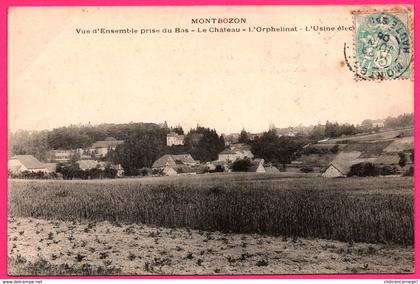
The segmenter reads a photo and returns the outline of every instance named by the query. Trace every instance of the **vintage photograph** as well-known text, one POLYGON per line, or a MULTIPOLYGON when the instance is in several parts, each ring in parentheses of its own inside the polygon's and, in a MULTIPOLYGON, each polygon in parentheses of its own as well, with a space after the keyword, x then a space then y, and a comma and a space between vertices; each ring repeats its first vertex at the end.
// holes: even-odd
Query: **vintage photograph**
POLYGON ((10 7, 8 13, 8 270, 10 276, 35 275, 192 275, 403 274, 414 273, 414 130, 413 7, 408 5, 354 6, 290 6, 80 7, 10 7))

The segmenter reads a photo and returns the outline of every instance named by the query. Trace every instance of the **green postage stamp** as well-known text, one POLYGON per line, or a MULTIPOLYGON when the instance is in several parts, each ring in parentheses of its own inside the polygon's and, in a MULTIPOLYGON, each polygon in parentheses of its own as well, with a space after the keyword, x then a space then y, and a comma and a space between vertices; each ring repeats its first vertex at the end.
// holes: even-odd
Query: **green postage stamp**
POLYGON ((409 11, 402 10, 385 12, 379 11, 366 12, 357 11, 353 12, 355 25, 355 34, 354 38, 356 79, 361 80, 411 79, 413 78, 413 42, 411 30, 411 20, 409 11))

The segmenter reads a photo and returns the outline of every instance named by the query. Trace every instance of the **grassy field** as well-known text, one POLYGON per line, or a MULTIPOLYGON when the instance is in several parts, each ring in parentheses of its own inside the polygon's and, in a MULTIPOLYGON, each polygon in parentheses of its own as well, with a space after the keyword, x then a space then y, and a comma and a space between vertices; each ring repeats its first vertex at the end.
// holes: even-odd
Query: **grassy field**
POLYGON ((9 201, 8 208, 10 217, 29 217, 70 221, 108 221, 114 224, 146 224, 174 228, 186 228, 229 233, 255 233, 293 238, 316 238, 329 239, 352 242, 387 243, 412 246, 413 242, 414 227, 413 208, 413 179, 408 177, 325 179, 312 176, 296 178, 291 178, 280 175, 238 174, 234 175, 214 175, 187 177, 80 181, 31 181, 9 180, 9 201))

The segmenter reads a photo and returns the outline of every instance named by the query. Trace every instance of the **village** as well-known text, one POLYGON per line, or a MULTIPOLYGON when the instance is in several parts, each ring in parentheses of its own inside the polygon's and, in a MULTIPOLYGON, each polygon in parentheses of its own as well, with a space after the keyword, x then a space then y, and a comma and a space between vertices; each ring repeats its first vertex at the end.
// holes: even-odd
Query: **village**
MULTIPOLYGON (((259 134, 246 133, 247 141, 241 141, 240 134, 224 135, 224 149, 217 153, 217 159, 206 161, 194 159, 192 153, 176 151, 158 156, 150 166, 141 169, 141 176, 174 176, 219 173, 244 172, 251 172, 264 174, 299 174, 303 176, 307 174, 325 177, 345 177, 355 175, 404 175, 413 171, 414 143, 413 128, 384 129, 384 121, 374 121, 372 125, 375 131, 353 135, 343 135, 339 137, 322 139, 302 146, 294 150, 293 157, 288 163, 274 163, 256 155, 252 151, 251 143, 245 143, 255 139, 259 134), (357 174, 361 171, 371 171, 367 166, 373 168, 374 173, 367 173, 357 174)), ((20 154, 10 157, 8 164, 9 178, 63 178, 68 179, 121 178, 127 176, 124 167, 120 164, 111 162, 108 156, 126 141, 107 136, 105 139, 94 142, 89 147, 73 149, 53 149, 48 151, 45 159, 41 161, 31 154, 20 154), (76 167, 78 174, 68 172, 76 167)), ((170 149, 178 149, 186 144, 186 135, 178 133, 172 129, 166 136, 166 146, 170 149)), ((272 127, 272 131, 279 137, 286 137, 292 141, 300 134, 294 127, 276 129, 272 127)), ((190 133, 188 137, 189 141, 192 145, 198 145, 203 138, 203 134, 197 133, 190 133)))

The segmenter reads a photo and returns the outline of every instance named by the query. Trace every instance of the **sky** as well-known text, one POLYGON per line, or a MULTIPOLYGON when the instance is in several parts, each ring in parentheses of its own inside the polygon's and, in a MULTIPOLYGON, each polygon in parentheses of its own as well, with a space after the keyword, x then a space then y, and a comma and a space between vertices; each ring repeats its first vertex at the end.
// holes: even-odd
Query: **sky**
POLYGON ((239 132, 243 128, 254 133, 267 130, 270 124, 282 127, 323 123, 327 120, 357 124, 367 118, 382 118, 413 112, 414 85, 411 80, 356 81, 353 74, 345 64, 344 43, 350 47, 348 60, 352 62, 353 31, 305 32, 305 27, 322 26, 353 26, 353 19, 350 12, 354 7, 325 6, 321 7, 246 7, 158 7, 12 8, 9 12, 8 126, 10 130, 40 130, 76 124, 147 122, 160 123, 166 121, 170 125, 181 125, 186 129, 199 125, 214 128, 221 133, 239 132), (181 27, 191 29, 221 27, 298 27, 299 32, 267 33, 230 33, 112 34, 77 34, 76 29, 114 28, 157 29, 181 27), (192 25, 191 19, 208 17, 245 17, 248 23, 240 25, 192 25))

